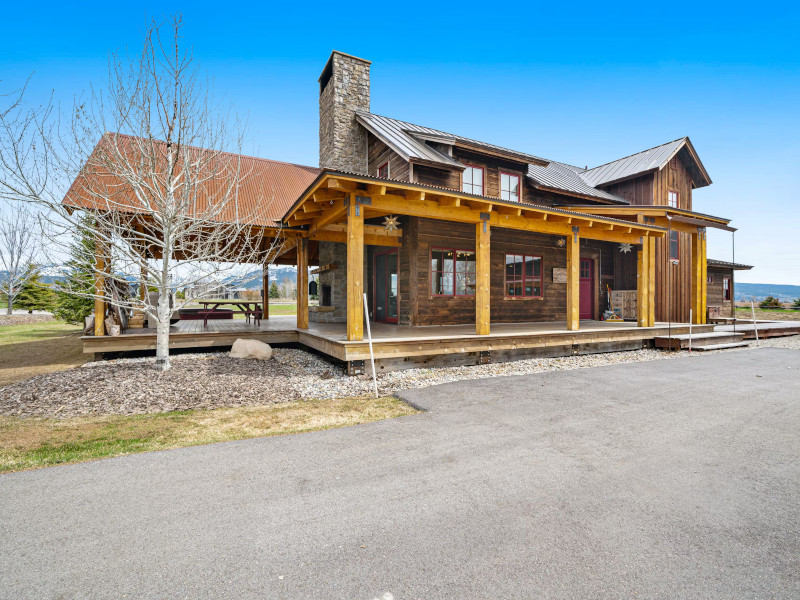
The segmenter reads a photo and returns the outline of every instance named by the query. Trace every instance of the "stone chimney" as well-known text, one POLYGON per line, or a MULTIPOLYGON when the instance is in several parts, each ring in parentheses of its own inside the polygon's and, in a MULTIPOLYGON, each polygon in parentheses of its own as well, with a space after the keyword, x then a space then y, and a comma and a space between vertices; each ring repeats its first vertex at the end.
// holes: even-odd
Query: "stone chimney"
POLYGON ((330 168, 367 175, 367 134, 363 127, 357 124, 354 111, 370 111, 370 62, 338 51, 333 51, 319 79, 320 90, 319 109, 319 165, 323 168, 330 168))

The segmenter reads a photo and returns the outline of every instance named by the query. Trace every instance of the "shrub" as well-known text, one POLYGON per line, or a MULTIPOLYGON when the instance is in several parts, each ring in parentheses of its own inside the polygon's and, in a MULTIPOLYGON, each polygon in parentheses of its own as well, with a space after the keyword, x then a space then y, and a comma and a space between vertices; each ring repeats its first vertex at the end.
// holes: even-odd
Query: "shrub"
POLYGON ((778 308, 782 308, 782 305, 779 299, 769 296, 762 301, 761 301, 759 305, 761 309, 778 308))

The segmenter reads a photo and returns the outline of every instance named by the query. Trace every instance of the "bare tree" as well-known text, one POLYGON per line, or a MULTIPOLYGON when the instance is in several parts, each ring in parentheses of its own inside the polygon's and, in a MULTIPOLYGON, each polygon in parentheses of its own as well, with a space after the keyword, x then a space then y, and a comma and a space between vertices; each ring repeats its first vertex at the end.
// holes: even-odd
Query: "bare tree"
MULTIPOLYGON (((218 282, 239 287, 254 267, 270 260, 281 242, 270 214, 271 194, 259 185, 259 163, 242 157, 243 129, 237 120, 215 105, 191 55, 180 48, 181 18, 172 21, 169 40, 162 37, 160 25, 153 23, 147 31, 141 55, 129 60, 114 54, 110 59, 108 84, 76 102, 68 118, 59 115, 53 103, 31 109, 24 104, 24 90, 0 113, 0 196, 47 206, 52 245, 62 244, 87 225, 81 213, 90 212, 96 240, 93 260, 96 278, 104 283, 88 294, 109 304, 122 317, 128 310, 141 310, 157 322, 157 368, 169 369, 169 331, 171 314, 187 302, 176 297, 174 291, 201 283, 218 282), (147 293, 125 294, 129 287, 158 290, 157 302, 147 293)), ((206 286, 206 295, 215 295, 217 288, 206 286)), ((87 290, 64 290, 85 296, 87 290)))
POLYGON ((12 315, 14 302, 22 287, 36 272, 34 267, 37 262, 40 245, 40 234, 36 219, 25 206, 21 205, 14 206, 8 205, 4 211, 0 211, 0 294, 7 298, 7 314, 12 315))

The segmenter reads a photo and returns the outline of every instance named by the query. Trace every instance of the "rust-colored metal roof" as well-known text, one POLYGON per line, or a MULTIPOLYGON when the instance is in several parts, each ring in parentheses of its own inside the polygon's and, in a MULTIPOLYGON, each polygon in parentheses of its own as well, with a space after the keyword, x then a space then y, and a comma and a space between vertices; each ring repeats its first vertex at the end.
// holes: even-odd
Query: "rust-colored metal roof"
MULTIPOLYGON (((190 200, 200 213, 221 197, 239 172, 238 201, 213 212, 218 220, 231 222, 237 219, 256 226, 275 226, 300 195, 314 180, 321 171, 319 168, 186 146, 186 156, 202 165, 201 181, 197 192, 186 191, 194 197, 190 200)), ((166 167, 167 148, 165 143, 121 134, 107 133, 98 143, 82 171, 72 184, 62 203, 80 209, 108 210, 113 209, 134 213, 147 214, 158 195, 150 192, 163 184, 166 167), (118 172, 122 163, 130 173, 141 173, 143 181, 135 191, 129 182, 131 177, 121 178, 110 173, 118 172)))

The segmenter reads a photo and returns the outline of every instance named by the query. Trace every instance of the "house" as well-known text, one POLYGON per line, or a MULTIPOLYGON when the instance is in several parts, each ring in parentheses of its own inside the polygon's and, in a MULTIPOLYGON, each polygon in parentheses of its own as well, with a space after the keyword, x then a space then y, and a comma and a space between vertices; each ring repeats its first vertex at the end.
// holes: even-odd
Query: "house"
POLYGON ((336 309, 317 319, 347 321, 346 294, 367 290, 370 315, 375 321, 419 326, 468 323, 483 320, 476 331, 491 331, 491 323, 566 320, 568 328, 577 328, 579 319, 599 319, 608 307, 608 290, 636 290, 641 324, 674 321, 704 323, 707 316, 706 228, 732 230, 727 219, 694 210, 692 192, 712 182, 688 136, 596 167, 582 168, 373 113, 370 104, 370 62, 334 51, 320 76, 320 167, 324 170, 284 216, 285 224, 314 234, 334 226, 351 231, 354 216, 375 235, 389 214, 397 219, 400 240, 396 247, 365 243, 363 253, 350 256, 345 244, 319 239, 319 264, 338 264, 340 269, 320 273, 321 298, 336 309), (341 267, 353 258, 363 262, 359 269, 341 267), (348 276, 363 279, 358 285, 346 286, 348 276))
MULTIPOLYGON (((709 314, 728 309, 733 293, 733 271, 745 267, 706 259, 707 229, 733 231, 729 219, 695 210, 692 192, 712 182, 688 136, 598 166, 580 167, 371 112, 369 61, 334 51, 319 77, 319 168, 244 157, 253 173, 240 195, 257 202, 257 190, 272 190, 271 223, 257 223, 260 236, 284 238, 279 251, 268 258, 275 264, 297 265, 297 320, 291 338, 348 362, 364 360, 364 298, 371 323, 396 327, 397 335, 381 331, 390 342, 376 346, 376 356, 402 360, 446 353, 507 357, 536 348, 565 353, 636 347, 665 331, 681 333, 680 325, 705 325, 709 314), (614 290, 641 331, 637 334, 627 327, 596 334, 614 290), (308 271, 312 265, 318 275, 319 306, 308 306, 308 271), (412 328, 447 325, 461 327, 433 333, 412 328), (543 329, 513 328, 506 324, 549 324, 543 329), (340 330, 326 326, 341 323, 340 330), (590 334, 579 338, 582 328, 590 334)), ((82 207, 81 198, 64 199, 82 207)))

